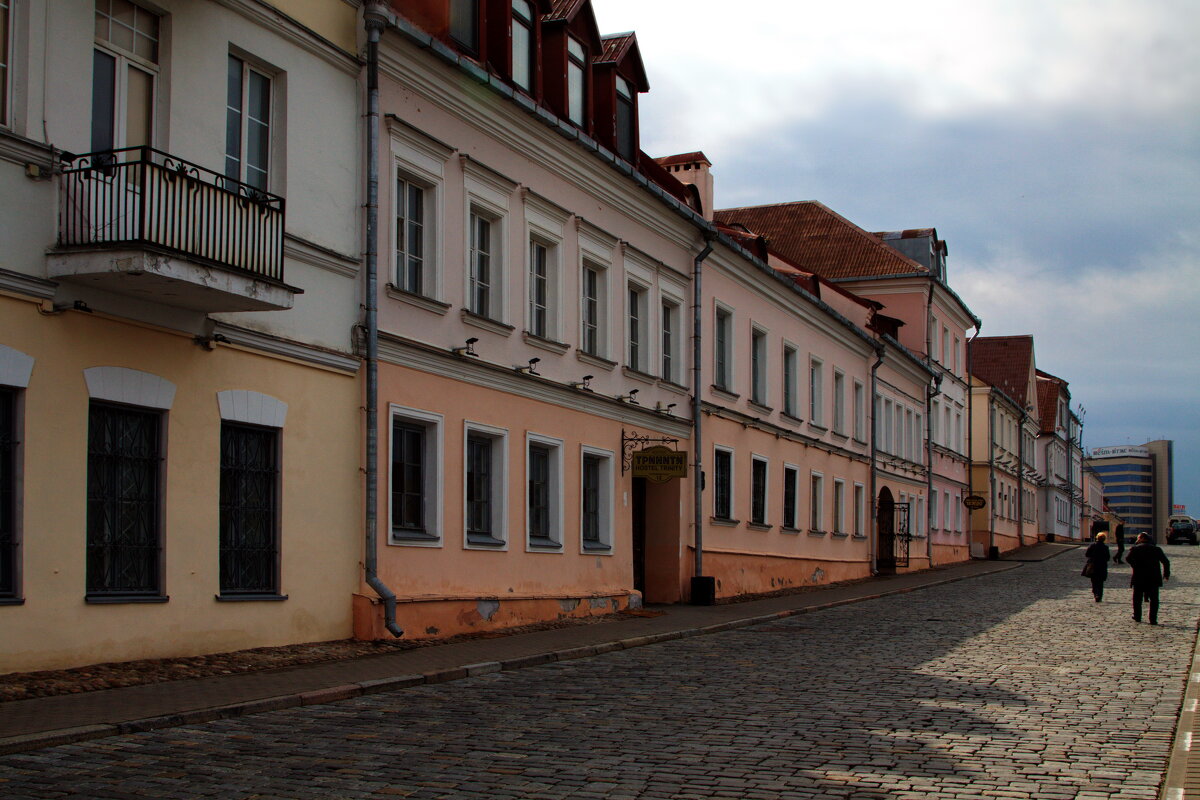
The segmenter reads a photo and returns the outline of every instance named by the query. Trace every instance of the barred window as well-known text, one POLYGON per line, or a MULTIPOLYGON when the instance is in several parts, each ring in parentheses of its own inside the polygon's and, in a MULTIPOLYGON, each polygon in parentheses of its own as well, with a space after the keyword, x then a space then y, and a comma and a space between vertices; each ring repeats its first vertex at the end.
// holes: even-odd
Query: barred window
POLYGON ((220 590, 222 594, 279 594, 278 565, 279 548, 278 533, 279 429, 224 422, 221 428, 220 518, 219 525, 220 590))

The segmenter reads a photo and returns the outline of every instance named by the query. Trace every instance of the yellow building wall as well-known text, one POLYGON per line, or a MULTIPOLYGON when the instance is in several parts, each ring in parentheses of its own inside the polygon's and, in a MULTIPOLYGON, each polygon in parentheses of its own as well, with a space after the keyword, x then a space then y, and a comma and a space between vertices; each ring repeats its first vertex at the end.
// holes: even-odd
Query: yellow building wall
POLYGON ((357 583, 360 544, 359 403, 357 377, 222 345, 209 352, 185 336, 73 311, 44 317, 34 303, 0 295, 0 342, 36 359, 24 400, 22 495, 23 605, 0 606, 0 672, 60 668, 109 661, 180 656, 348 637, 351 633, 351 598, 357 583), (97 366, 125 367, 148 372, 172 382, 177 387, 173 407, 167 412, 163 527, 165 603, 89 604, 85 602, 88 393, 83 370, 97 366), (281 593, 289 596, 283 601, 218 602, 218 525, 220 418, 216 392, 228 389, 256 390, 289 404, 281 443, 281 593))
POLYGON ((266 0, 269 4, 344 50, 351 53, 356 52, 357 24, 357 14, 355 8, 343 0, 266 0))

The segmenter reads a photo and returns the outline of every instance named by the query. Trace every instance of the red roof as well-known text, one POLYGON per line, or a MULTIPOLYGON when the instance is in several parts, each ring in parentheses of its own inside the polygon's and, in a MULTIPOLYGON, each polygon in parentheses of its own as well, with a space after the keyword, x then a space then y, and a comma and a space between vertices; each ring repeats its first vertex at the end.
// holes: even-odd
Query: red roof
POLYGON ((887 245, 878 238, 815 200, 790 203, 716 210, 713 220, 726 225, 742 224, 746 229, 767 237, 771 249, 802 269, 834 280, 929 272, 924 266, 887 245))
POLYGON ((593 60, 598 64, 614 64, 619 69, 624 67, 625 76, 633 81, 638 92, 646 92, 650 89, 635 32, 601 36, 602 52, 593 60))
POLYGON ((695 151, 690 153, 678 154, 654 159, 661 165, 665 167, 680 164, 696 162, 702 162, 711 167, 711 163, 702 151, 695 151))
POLYGON ((986 383, 999 389, 1023 406, 1036 398, 1027 397, 1028 383, 1034 356, 1032 334, 1018 336, 980 337, 970 343, 969 361, 972 375, 986 383))

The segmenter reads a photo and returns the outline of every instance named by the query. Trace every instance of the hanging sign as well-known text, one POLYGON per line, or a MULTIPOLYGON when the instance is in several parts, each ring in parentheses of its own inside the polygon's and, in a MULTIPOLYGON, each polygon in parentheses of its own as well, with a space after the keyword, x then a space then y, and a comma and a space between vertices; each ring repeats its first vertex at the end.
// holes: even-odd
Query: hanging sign
POLYGON ((664 446, 655 446, 632 452, 631 468, 633 477, 642 477, 654 483, 665 483, 672 479, 686 477, 688 451, 677 451, 664 446))
POLYGON ((984 508, 986 504, 986 500, 982 496, 976 495, 969 495, 964 497, 962 502, 969 510, 978 510, 984 508))

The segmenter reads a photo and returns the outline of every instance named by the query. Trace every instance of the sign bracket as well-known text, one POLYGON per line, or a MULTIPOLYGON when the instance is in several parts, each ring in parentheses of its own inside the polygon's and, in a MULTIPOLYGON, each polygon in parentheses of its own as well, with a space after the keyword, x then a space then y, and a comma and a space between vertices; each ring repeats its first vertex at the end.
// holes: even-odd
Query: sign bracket
POLYGON ((635 450, 642 449, 648 444, 671 445, 678 451, 679 438, 668 437, 654 437, 642 435, 635 431, 627 433, 623 428, 622 433, 622 458, 621 471, 623 476, 629 470, 635 450))

